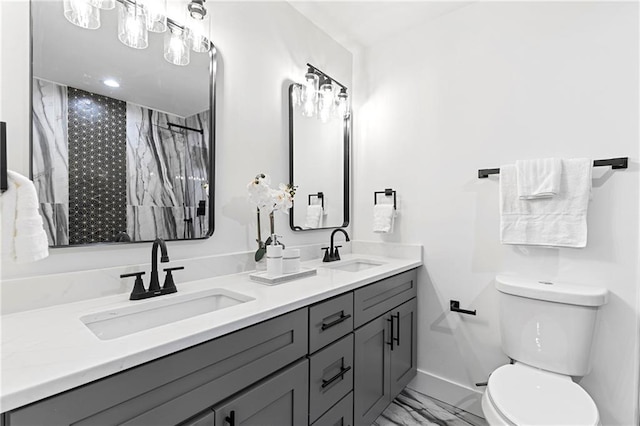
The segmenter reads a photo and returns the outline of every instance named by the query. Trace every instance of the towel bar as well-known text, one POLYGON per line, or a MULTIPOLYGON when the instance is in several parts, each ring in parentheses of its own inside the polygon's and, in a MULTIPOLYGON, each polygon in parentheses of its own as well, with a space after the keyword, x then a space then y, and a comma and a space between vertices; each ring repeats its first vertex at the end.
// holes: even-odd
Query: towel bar
POLYGON ((0 122, 0 190, 3 192, 8 189, 7 168, 7 158, 6 135, 6 122, 0 122))
POLYGON ((314 197, 318 198, 321 202, 321 205, 324 210, 324 196, 323 192, 319 192, 316 194, 309 194, 308 197, 308 205, 311 205, 311 198, 314 197))
POLYGON ((374 194, 374 205, 377 204, 377 195, 379 194, 383 194, 388 197, 389 196, 393 196, 393 201, 394 211, 397 207, 396 200, 396 191, 390 188, 387 188, 383 191, 375 191, 374 194))
MULTIPOLYGON (((593 167, 610 166, 614 169, 624 169, 628 168, 628 157, 621 157, 619 158, 606 159, 598 160, 594 160, 593 167)), ((500 174, 500 168, 494 168, 490 169, 478 169, 478 178, 486 178, 490 175, 495 174, 500 174)))

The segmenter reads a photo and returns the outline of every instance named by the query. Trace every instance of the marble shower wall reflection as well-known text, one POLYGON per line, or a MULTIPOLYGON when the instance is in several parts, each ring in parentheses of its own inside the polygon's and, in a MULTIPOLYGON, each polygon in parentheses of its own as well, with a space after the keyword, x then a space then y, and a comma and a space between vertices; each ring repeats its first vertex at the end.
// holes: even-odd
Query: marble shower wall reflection
POLYGON ((78 244, 124 240, 147 241, 158 237, 166 239, 198 238, 206 236, 208 211, 209 129, 208 111, 184 118, 34 78, 33 85, 33 175, 41 204, 41 210, 51 245, 78 244))

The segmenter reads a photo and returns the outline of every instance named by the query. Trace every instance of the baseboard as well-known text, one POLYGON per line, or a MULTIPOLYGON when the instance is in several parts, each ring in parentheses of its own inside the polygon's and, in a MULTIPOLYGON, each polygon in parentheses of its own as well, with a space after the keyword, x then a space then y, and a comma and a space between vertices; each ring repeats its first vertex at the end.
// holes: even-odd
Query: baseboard
POLYGON ((451 381, 421 370, 417 370, 417 375, 407 386, 411 389, 424 394, 481 417, 484 417, 481 407, 482 390, 472 389, 466 386, 451 381))

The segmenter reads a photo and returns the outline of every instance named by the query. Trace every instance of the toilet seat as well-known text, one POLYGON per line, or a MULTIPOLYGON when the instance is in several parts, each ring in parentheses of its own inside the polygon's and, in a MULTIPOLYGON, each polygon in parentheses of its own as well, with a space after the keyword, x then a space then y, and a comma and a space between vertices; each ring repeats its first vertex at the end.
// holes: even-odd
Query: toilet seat
POLYGON ((567 425, 594 426, 599 424, 599 417, 597 407, 586 391, 566 376, 544 371, 522 364, 514 364, 500 367, 493 372, 489 379, 485 396, 488 401, 482 401, 491 405, 506 424, 525 425, 567 425))

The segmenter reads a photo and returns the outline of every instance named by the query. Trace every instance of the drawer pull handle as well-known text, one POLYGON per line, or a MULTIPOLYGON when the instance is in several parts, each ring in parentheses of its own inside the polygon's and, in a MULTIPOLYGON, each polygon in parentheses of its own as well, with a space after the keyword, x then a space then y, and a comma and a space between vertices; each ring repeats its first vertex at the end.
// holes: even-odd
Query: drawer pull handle
POLYGON ((386 342, 386 344, 391 346, 391 351, 395 350, 394 349, 394 339, 395 341, 393 334, 394 334, 393 325, 393 320, 394 316, 392 314, 391 317, 386 319, 386 321, 391 323, 390 328, 390 341, 386 342))
POLYGON ((396 343, 399 348, 400 344, 400 313, 398 312, 394 315, 392 315, 392 325, 394 316, 396 319, 396 330, 392 338, 396 343))
POLYGON ((338 319, 337 319, 329 323, 325 323, 323 322, 321 326, 321 330, 324 331, 350 318, 351 314, 344 315, 343 311, 341 315, 338 319))
POLYGON ((321 387, 324 389, 325 388, 337 380, 342 378, 347 372, 351 370, 351 366, 346 366, 348 367, 343 367, 340 372, 331 378, 327 380, 323 379, 321 387))
POLYGON ((229 416, 225 417, 225 421, 231 426, 235 426, 235 412, 233 409, 231 412, 230 410, 229 416))

